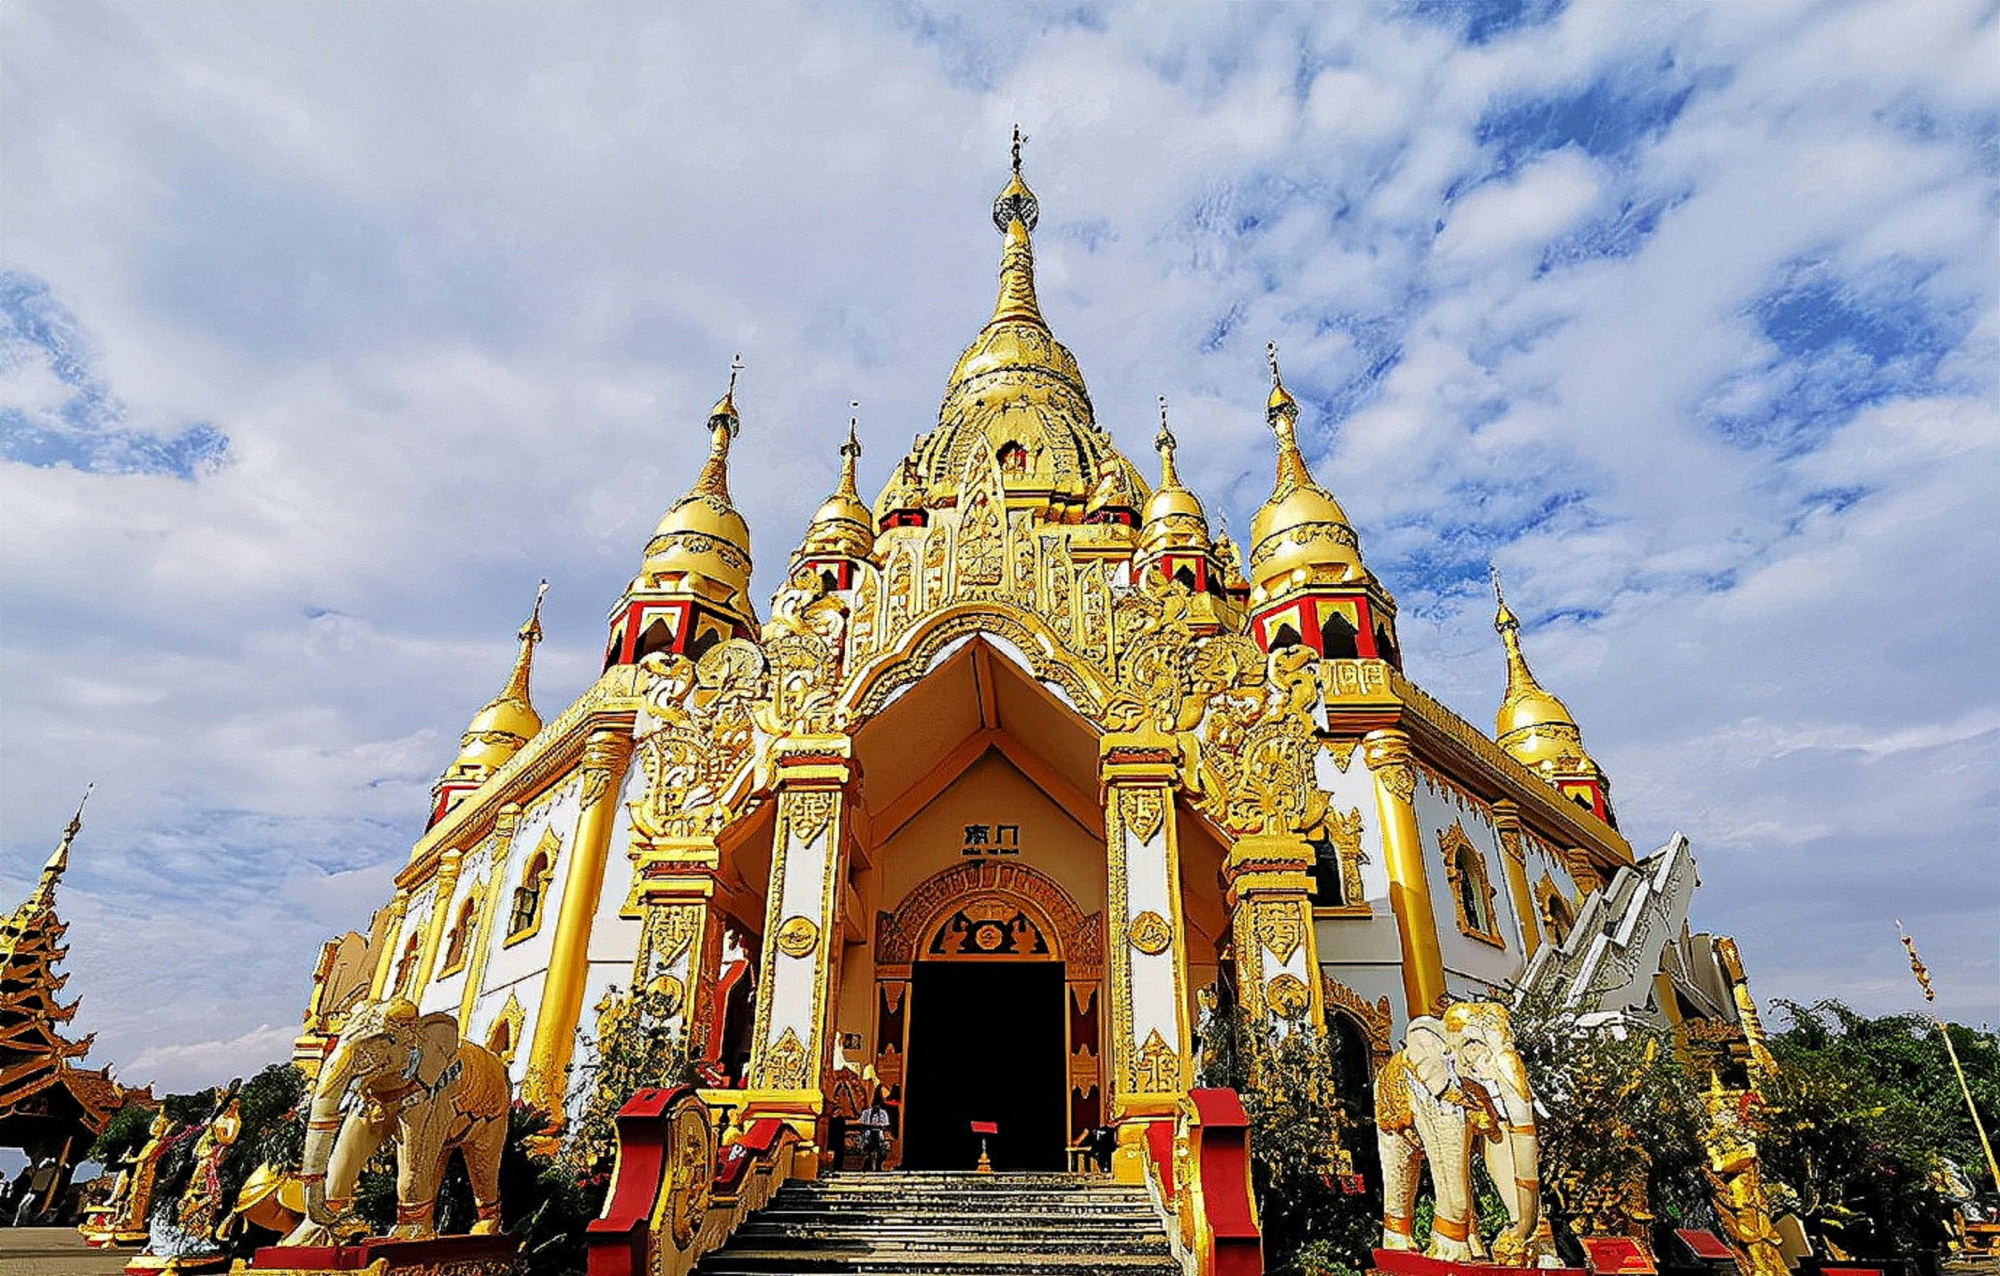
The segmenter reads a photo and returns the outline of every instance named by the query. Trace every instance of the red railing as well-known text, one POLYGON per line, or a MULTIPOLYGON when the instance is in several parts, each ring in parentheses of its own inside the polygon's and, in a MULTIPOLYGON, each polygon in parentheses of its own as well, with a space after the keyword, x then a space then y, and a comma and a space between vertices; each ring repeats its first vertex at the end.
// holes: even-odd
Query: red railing
POLYGON ((1191 1090, 1175 1119, 1150 1122, 1145 1136, 1149 1182, 1169 1220, 1170 1241, 1186 1276, 1260 1276, 1264 1270, 1261 1241, 1251 1184, 1247 1118, 1236 1092, 1225 1089, 1191 1090))

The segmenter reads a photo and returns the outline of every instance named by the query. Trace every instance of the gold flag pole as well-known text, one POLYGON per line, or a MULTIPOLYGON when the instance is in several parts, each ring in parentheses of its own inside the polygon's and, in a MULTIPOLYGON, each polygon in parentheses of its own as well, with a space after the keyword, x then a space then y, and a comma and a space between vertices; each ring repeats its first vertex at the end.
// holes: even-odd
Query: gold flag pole
MULTIPOLYGON (((1980 1118, 1945 1022, 1932 1009, 1931 1016, 1943 1040, 1973 1123, 1983 1148, 1989 1171, 1996 1184, 2000 1186, 2000 1164, 1996 1164, 1994 1149, 1980 1118)), ((1897 923, 1901 941, 1908 954, 1913 974, 1928 1003, 1934 1004, 1935 996, 1926 967, 1917 954, 1912 938, 1902 927, 1899 919, 1897 923)))

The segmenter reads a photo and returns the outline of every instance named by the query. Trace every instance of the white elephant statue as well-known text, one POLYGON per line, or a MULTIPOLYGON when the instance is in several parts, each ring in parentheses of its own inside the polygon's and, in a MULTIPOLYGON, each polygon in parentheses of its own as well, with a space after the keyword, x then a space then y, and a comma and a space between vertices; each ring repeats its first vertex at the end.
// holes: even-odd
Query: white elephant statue
POLYGON ((489 1049, 461 1039, 455 1016, 446 1012, 421 1016, 409 1000, 394 998, 358 1006, 317 1074, 299 1180, 304 1185, 304 1219, 280 1243, 289 1246, 334 1244, 354 1240, 368 1229, 350 1210, 361 1169, 388 1138, 397 1144, 397 1221, 390 1235, 404 1240, 433 1237, 437 1190, 454 1147, 463 1153, 477 1209, 473 1234, 493 1234, 499 1227, 499 1171, 512 1101, 506 1067, 489 1049))
POLYGON ((1514 1044, 1506 1008, 1496 1003, 1467 1002, 1450 1005, 1441 1019, 1425 1015, 1411 1021, 1403 1046, 1383 1068, 1374 1086, 1384 1197, 1383 1249, 1412 1251, 1414 1206, 1422 1163, 1428 1159, 1436 1204, 1428 1256, 1457 1262, 1488 1257, 1475 1225, 1471 1155, 1476 1140, 1509 1213, 1510 1225, 1494 1238, 1490 1260, 1499 1265, 1524 1266, 1534 1262, 1534 1239, 1540 1220, 1537 1135, 1534 1120, 1534 1099, 1514 1044))

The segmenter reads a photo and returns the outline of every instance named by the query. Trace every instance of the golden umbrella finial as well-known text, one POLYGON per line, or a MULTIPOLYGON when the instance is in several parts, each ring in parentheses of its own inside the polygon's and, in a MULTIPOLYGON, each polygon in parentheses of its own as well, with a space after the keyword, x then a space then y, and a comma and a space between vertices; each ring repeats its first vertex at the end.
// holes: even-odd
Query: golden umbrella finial
POLYGON ((1021 130, 1020 126, 1017 121, 1013 127, 1011 152, 1013 173, 1017 176, 1021 173, 1023 144, 1027 139, 1021 130))
MULTIPOLYGON (((1945 1022, 1932 1010, 1931 1015, 1945 1046, 1987 1160, 1989 1173, 2000 1186, 2000 1166, 1972 1096, 1945 1022)), ((1901 920, 1897 918, 1896 923, 1901 941, 1908 954, 1912 972, 1928 1003, 1935 1003, 1935 996, 1927 968, 1918 956, 1913 939, 1903 928, 1901 920)))
POLYGON ((1501 578, 1497 565, 1489 562, 1489 576, 1496 601, 1495 629, 1503 634, 1519 628, 1518 619, 1505 602, 1501 578))
POLYGON ((1299 410, 1297 402, 1284 386, 1279 366, 1276 341, 1267 342, 1266 353, 1272 379, 1272 389, 1267 402, 1267 422, 1286 447, 1294 446, 1293 432, 1299 410))
POLYGON ((858 458, 862 450, 858 440, 858 417, 859 401, 850 401, 851 415, 847 441, 841 446, 840 453, 843 457, 858 458))

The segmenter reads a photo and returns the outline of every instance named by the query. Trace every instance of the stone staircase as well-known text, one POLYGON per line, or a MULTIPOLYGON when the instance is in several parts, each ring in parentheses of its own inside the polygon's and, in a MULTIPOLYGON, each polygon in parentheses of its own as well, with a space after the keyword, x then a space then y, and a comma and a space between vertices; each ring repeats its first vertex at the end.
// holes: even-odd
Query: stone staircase
POLYGON ((1113 1185, 1108 1180, 1050 1173, 849 1173, 785 1184, 767 1207, 744 1223, 726 1246, 700 1261, 695 1276, 771 1276, 782 1273, 863 1273, 908 1276, 1005 1276, 1029 1273, 1075 1274, 1116 1273, 1171 1276, 1181 1271, 1170 1252, 1163 1226, 1143 1187, 1113 1185))

